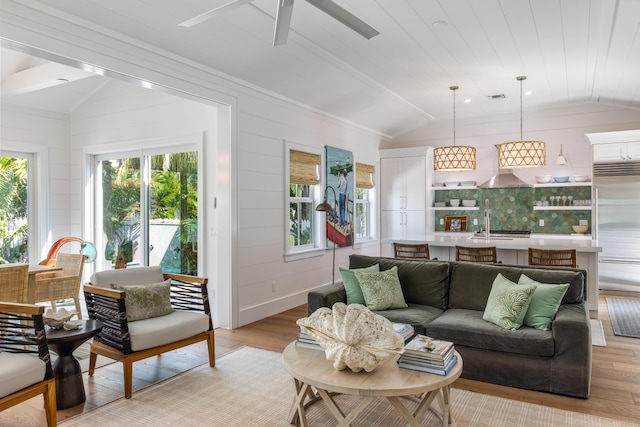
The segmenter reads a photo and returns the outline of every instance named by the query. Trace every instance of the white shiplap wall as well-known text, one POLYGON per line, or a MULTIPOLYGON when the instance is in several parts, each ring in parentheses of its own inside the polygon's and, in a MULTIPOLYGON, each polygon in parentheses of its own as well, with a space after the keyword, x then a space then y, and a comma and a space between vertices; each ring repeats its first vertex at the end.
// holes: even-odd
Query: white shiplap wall
MULTIPOLYGON (((288 214, 284 210, 283 139, 319 148, 329 145, 353 151, 355 160, 377 164, 377 148, 386 140, 382 136, 288 100, 265 92, 237 80, 133 41, 122 39, 89 26, 25 9, 9 16, 29 16, 29 20, 3 20, 3 35, 21 43, 57 53, 62 62, 67 56, 97 65, 123 76, 135 76, 160 86, 175 88, 185 98, 218 101, 227 106, 219 109, 229 111, 215 131, 216 152, 205 146, 207 175, 205 213, 207 249, 206 271, 215 288, 217 305, 214 309, 218 324, 224 327, 236 327, 306 302, 307 291, 331 281, 331 251, 322 256, 285 263, 283 257, 285 236, 284 221, 288 214), (213 211, 212 197, 218 195, 218 209, 213 211), (218 251, 210 241, 220 241, 218 251), (224 246, 227 235, 232 244, 224 246), (264 210, 263 202, 273 208, 264 210), (225 140, 231 140, 231 145, 225 147, 225 140), (217 236, 212 237, 211 229, 215 229, 217 236), (275 280, 276 292, 271 291, 275 280)), ((121 84, 111 84, 97 93, 74 112, 70 121, 69 164, 81 165, 81 150, 90 150, 91 146, 183 134, 207 131, 207 125, 197 118, 200 107, 186 106, 184 100, 169 100, 160 92, 128 93, 121 84)), ((336 266, 347 266, 351 247, 337 250, 336 266)), ((374 242, 368 246, 355 248, 358 252, 376 255, 379 251, 378 245, 374 242)), ((78 178, 68 196, 82 193, 82 179, 78 178)), ((69 216, 74 217, 81 213, 81 207, 77 206, 69 216)))

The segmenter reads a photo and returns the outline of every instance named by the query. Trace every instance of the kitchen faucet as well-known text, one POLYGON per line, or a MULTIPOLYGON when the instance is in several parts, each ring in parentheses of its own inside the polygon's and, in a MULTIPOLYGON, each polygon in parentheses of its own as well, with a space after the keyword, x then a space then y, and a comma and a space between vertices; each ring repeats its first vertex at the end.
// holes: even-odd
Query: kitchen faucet
POLYGON ((489 198, 485 199, 485 205, 484 220, 485 234, 486 240, 489 241, 490 233, 490 215, 489 202, 489 198))

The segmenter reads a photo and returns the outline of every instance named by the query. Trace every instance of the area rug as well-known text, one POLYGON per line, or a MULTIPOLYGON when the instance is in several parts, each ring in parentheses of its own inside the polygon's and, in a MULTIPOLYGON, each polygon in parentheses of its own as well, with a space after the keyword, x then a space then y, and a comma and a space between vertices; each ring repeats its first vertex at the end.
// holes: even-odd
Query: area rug
POLYGON ((615 335, 630 337, 640 338, 640 298, 621 297, 611 296, 605 296, 608 308, 609 315, 612 323, 613 331, 615 335))
MULTIPOLYGON (((120 399, 94 410, 62 421, 60 425, 65 427, 134 426, 172 427, 177 425, 200 426, 288 426, 287 417, 294 393, 293 381, 282 365, 281 354, 248 347, 244 347, 218 359, 214 369, 205 364, 162 382, 134 393, 131 399, 120 399)), ((452 389, 452 410, 457 426, 592 426, 631 426, 629 424, 608 419, 495 397, 463 390, 452 389)), ((385 399, 380 399, 373 402, 352 425, 357 426, 405 426, 385 399)), ((308 411, 308 421, 310 426, 334 426, 336 422, 322 403, 311 405, 308 411)), ((439 419, 429 412, 423 419, 422 426, 432 426, 441 425, 439 419)), ((356 402, 355 398, 342 396, 339 404, 347 413, 356 402)))
POLYGON ((598 319, 590 319, 590 323, 592 339, 592 346, 599 346, 606 347, 606 341, 603 328, 602 321, 598 319))

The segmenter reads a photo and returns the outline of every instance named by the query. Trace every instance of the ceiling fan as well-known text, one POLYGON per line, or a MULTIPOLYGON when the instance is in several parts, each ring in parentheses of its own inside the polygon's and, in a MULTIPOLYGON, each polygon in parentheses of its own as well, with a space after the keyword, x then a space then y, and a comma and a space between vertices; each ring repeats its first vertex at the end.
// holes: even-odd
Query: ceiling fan
MULTIPOLYGON (((331 0, 305 0, 351 29, 369 40, 380 33, 360 19, 331 0)), ((294 0, 277 0, 277 7, 273 45, 277 46, 286 44, 292 15, 294 0)), ((253 1, 251 0, 233 0, 228 3, 180 23, 177 26, 190 27, 196 25, 212 18, 217 15, 221 14, 253 1)))

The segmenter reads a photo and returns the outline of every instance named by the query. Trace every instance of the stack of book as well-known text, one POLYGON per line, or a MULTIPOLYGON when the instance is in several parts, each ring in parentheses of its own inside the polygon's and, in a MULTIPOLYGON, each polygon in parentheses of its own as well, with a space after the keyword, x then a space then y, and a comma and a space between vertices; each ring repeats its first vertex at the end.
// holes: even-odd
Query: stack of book
POLYGON ((455 365, 458 359, 455 353, 454 343, 448 341, 433 339, 423 335, 416 335, 413 339, 406 344, 404 349, 404 353, 399 356, 398 363, 399 367, 414 370, 440 375, 447 375, 455 365))
POLYGON ((314 349, 319 350, 324 350, 317 342, 312 336, 305 332, 301 329, 299 332, 296 342, 296 345, 301 347, 314 349))
POLYGON ((412 325, 408 324, 400 323, 398 323, 392 322, 395 332, 399 333, 403 338, 406 341, 412 337, 415 333, 415 331, 412 325))

